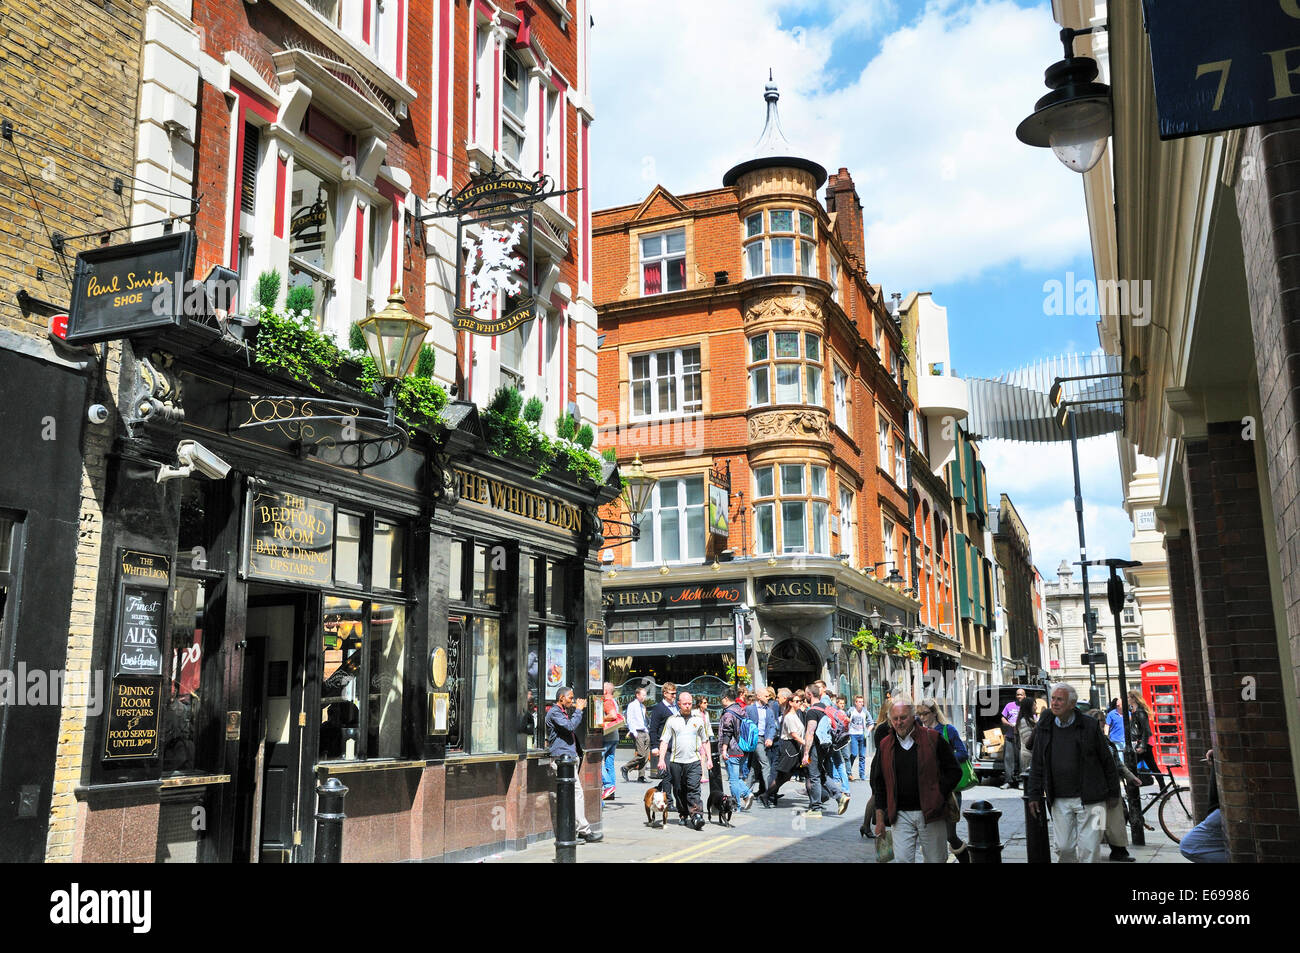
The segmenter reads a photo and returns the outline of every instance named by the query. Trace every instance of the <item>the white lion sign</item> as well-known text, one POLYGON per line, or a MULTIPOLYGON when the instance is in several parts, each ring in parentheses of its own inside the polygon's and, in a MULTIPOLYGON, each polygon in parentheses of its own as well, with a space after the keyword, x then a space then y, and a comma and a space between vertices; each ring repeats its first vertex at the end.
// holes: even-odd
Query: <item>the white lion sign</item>
POLYGON ((462 242, 468 254, 465 265, 465 276, 468 286, 468 310, 481 318, 488 314, 495 302, 497 291, 516 296, 521 290, 521 284, 516 272, 523 266, 523 260, 513 253, 519 243, 524 225, 517 220, 506 230, 484 227, 478 239, 466 235, 462 242))

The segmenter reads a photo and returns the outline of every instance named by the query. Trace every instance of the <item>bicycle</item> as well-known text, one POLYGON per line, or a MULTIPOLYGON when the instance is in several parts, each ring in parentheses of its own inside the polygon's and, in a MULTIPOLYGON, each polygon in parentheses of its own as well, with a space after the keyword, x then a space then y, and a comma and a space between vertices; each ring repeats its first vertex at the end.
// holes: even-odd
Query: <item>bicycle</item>
POLYGON ((1154 831, 1154 827, 1146 821, 1146 814, 1154 806, 1158 805, 1157 814, 1160 825, 1166 835, 1176 844, 1195 826, 1191 808, 1190 788, 1178 782, 1172 771, 1172 766, 1166 773, 1160 765, 1155 773, 1167 777, 1170 783, 1148 795, 1143 795, 1143 804, 1141 810, 1145 830, 1154 831))

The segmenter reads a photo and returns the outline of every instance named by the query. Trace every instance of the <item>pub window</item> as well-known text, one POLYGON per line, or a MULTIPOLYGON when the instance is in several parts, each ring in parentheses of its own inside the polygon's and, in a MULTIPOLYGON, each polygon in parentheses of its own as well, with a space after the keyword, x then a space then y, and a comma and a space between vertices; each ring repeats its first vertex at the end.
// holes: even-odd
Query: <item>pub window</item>
POLYGON ((374 603, 371 608, 369 633, 370 659, 367 740, 367 757, 397 759, 402 753, 403 681, 405 654, 405 606, 397 603, 374 603))
POLYGON ((335 583, 342 585, 361 585, 363 581, 361 571, 362 515, 343 511, 337 513, 335 551, 335 583))
POLYGON ((452 543, 452 588, 460 580, 460 602, 468 605, 468 613, 452 615, 448 638, 449 669, 454 667, 455 677, 449 681, 449 690, 453 695, 449 721, 448 748, 472 755, 502 751, 504 714, 517 710, 513 702, 503 704, 500 691, 503 656, 517 645, 514 626, 504 626, 499 613, 512 602, 506 595, 510 590, 511 567, 517 564, 517 557, 506 545, 467 540, 452 543))
POLYGON ((323 601, 321 697, 321 722, 319 736, 319 760, 356 760, 364 757, 361 745, 361 721, 362 703, 358 687, 365 684, 363 671, 365 631, 365 601, 335 596, 326 596, 323 601))
POLYGON ((451 602, 465 602, 464 575, 464 551, 466 543, 462 540, 453 539, 449 548, 448 598, 451 602))
POLYGON ((403 526, 377 520, 375 524, 373 547, 372 578, 371 587, 377 589, 401 590, 403 585, 405 535, 403 526))
POLYGON ((544 716, 554 701, 560 683, 573 685, 576 679, 567 666, 568 614, 571 602, 567 587, 570 579, 568 562, 535 555, 530 561, 530 615, 526 664, 527 690, 521 731, 528 736, 531 746, 538 749, 546 747, 544 716))
POLYGON ((168 668, 169 674, 162 728, 163 772, 185 774, 213 767, 201 752, 199 735, 202 689, 201 677, 205 650, 205 635, 210 630, 204 621, 207 604, 207 583, 200 579, 178 576, 172 589, 169 621, 168 668))

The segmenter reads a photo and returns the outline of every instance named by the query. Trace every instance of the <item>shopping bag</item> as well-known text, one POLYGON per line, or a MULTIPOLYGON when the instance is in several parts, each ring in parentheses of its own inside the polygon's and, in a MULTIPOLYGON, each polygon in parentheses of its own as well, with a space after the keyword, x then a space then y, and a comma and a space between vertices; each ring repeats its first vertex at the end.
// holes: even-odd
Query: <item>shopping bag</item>
POLYGON ((894 852, 892 836, 892 829, 887 827, 882 835, 875 837, 876 851, 876 863, 891 863, 894 859, 894 852))

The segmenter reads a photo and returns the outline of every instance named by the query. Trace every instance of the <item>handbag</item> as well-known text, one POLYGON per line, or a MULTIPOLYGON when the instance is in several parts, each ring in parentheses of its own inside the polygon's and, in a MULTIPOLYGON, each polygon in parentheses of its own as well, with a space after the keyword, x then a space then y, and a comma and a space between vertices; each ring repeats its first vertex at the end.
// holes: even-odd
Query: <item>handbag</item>
POLYGON ((963 791, 978 784, 978 779, 975 774, 970 759, 961 762, 962 775, 960 780, 955 789, 957 791, 963 791))
POLYGON ((889 863, 894 861, 894 851, 892 835, 892 828, 886 827, 883 834, 875 838, 876 852, 876 863, 889 863))
POLYGON ((947 822, 956 823, 960 820, 960 807, 955 794, 949 794, 946 800, 944 808, 944 817, 947 822))

